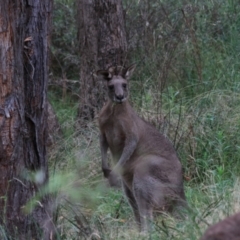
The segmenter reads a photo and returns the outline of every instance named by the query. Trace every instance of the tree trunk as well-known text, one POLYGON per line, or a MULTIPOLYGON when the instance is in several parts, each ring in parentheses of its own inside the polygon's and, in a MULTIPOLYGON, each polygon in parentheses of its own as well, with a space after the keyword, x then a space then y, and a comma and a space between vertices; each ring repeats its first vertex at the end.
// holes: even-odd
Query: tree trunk
POLYGON ((79 37, 81 62, 80 67, 80 78, 81 88, 80 92, 81 100, 80 98, 79 118, 85 120, 90 120, 94 118, 96 109, 98 111, 102 106, 106 95, 104 92, 103 84, 94 78, 94 72, 99 69, 105 69, 110 66, 121 65, 121 66, 125 64, 127 52, 127 44, 122 5, 122 0, 78 0, 78 11, 79 37))
POLYGON ((10 235, 19 239, 51 239, 53 229, 53 225, 51 219, 50 202, 46 197, 39 201, 36 208, 29 214, 24 214, 24 207, 29 200, 38 192, 40 187, 48 181, 48 171, 46 155, 46 127, 47 119, 46 98, 48 75, 48 36, 51 19, 52 4, 52 0, 20 0, 16 1, 4 0, 0 0, 0 57, 1 61, 0 68, 0 174, 0 217, 1 215, 0 224, 4 226, 10 235), (38 173, 39 178, 35 177, 36 181, 32 180, 33 173, 38 173))

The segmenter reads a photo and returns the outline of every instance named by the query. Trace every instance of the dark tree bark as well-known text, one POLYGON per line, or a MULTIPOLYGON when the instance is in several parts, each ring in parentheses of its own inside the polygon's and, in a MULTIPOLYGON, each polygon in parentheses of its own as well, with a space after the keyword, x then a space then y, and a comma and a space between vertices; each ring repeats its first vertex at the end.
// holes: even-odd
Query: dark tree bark
POLYGON ((12 237, 17 236, 17 239, 51 239, 53 232, 53 225, 51 217, 50 204, 49 198, 45 197, 37 203, 37 207, 29 214, 24 214, 24 207, 29 200, 38 192, 40 187, 48 181, 48 171, 46 155, 46 148, 45 144, 47 135, 46 133, 47 113, 46 97, 48 77, 48 46, 49 28, 51 20, 52 0, 20 0, 16 1, 4 0, 0 0, 0 57, 1 61, 0 68, 0 180, 0 224, 5 226, 9 233, 12 237), (37 181, 33 181, 29 178, 34 172, 38 172, 40 177, 37 181))
POLYGON ((102 107, 104 100, 104 95, 103 84, 95 79, 93 74, 96 70, 101 69, 108 68, 109 66, 118 65, 122 66, 126 64, 127 48, 127 44, 124 19, 123 13, 122 2, 121 0, 78 0, 78 18, 79 30, 80 56, 81 60, 80 69, 80 80, 81 86, 79 115, 80 119, 90 120, 94 118, 95 114, 95 111, 102 107))

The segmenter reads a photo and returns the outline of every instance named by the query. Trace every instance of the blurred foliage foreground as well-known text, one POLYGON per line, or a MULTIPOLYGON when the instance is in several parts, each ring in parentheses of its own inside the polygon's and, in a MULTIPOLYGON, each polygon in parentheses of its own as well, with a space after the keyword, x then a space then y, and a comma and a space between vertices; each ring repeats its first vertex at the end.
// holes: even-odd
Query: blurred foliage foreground
MULTIPOLYGON (((222 1, 217 0, 175 1, 136 0, 123 2, 125 11, 129 50, 129 58, 138 65, 131 82, 131 101, 140 115, 169 137, 175 146, 184 167, 185 186, 188 203, 192 210, 185 220, 177 220, 168 215, 159 216, 153 223, 154 229, 145 239, 198 239, 210 224, 240 210, 240 181, 239 177, 240 167, 240 56, 240 2, 232 0, 222 1)), ((58 118, 63 133, 49 152, 50 181, 46 191, 56 195, 56 226, 59 231, 59 239, 141 239, 137 231, 131 211, 121 191, 107 188, 102 176, 100 166, 100 154, 96 121, 86 123, 85 127, 77 126, 77 115, 79 95, 78 65, 82 57, 77 55, 78 49, 74 0, 56 0, 55 5, 52 40, 52 58, 51 79, 49 87, 49 98, 58 118), (65 78, 67 84, 61 84, 65 78)))

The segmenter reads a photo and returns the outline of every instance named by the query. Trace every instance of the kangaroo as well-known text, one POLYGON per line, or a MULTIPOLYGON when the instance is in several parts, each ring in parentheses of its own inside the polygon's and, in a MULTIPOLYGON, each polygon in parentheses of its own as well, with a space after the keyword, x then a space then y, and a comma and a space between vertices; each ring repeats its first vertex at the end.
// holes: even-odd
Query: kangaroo
POLYGON ((205 233, 200 240, 239 240, 240 238, 240 213, 238 213, 236 214, 226 218, 223 220, 209 227, 205 233))
POLYGON ((171 143, 165 136, 161 134, 151 125, 140 118, 131 106, 128 100, 129 91, 128 90, 128 81, 135 68, 135 64, 126 68, 116 67, 111 67, 107 70, 99 70, 96 74, 106 81, 108 90, 108 100, 101 110, 98 118, 100 133, 100 143, 102 163, 102 171, 106 177, 113 186, 118 176, 121 176, 122 186, 129 203, 132 207, 135 218, 141 232, 148 232, 148 223, 152 220, 154 212, 165 210, 171 211, 174 206, 180 207, 185 205, 185 197, 183 185, 182 171, 182 167, 175 150, 171 143), (108 167, 107 154, 108 147, 109 148, 115 165, 112 170, 108 167))

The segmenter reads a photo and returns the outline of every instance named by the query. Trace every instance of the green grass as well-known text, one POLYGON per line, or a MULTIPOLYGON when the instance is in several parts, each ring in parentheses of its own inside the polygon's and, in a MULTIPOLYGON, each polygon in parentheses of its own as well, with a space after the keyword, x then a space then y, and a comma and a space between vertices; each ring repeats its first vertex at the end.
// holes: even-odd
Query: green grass
MULTIPOLYGON (((239 115, 234 111, 238 106, 238 95, 218 90, 201 94, 193 99, 190 106, 190 100, 182 103, 180 132, 189 129, 189 124, 194 124, 194 134, 185 136, 184 141, 178 148, 186 174, 189 178, 185 183, 186 196, 191 210, 185 220, 178 220, 167 214, 156 218, 153 224, 153 231, 147 236, 140 236, 137 230, 131 210, 121 191, 108 188, 103 179, 100 167, 100 152, 98 142, 98 130, 95 122, 89 124, 83 132, 74 127, 74 122, 76 117, 77 105, 70 101, 65 103, 60 98, 55 104, 56 99, 53 92, 51 97, 55 109, 63 124, 63 137, 60 142, 61 148, 56 157, 60 155, 61 161, 57 161, 55 172, 50 178, 51 191, 57 192, 58 208, 57 226, 60 230, 59 239, 87 239, 91 236, 97 239, 159 239, 198 239, 209 225, 239 210, 240 203, 238 170, 239 142, 236 134, 239 127, 239 115), (189 143, 195 148, 190 157, 189 143), (80 216, 81 224, 76 220, 76 216, 80 216), (237 144, 232 146, 233 139, 237 144), (199 114, 197 120, 194 114, 199 114), (60 183, 54 187, 54 182, 60 183), (232 118, 227 117, 232 113, 232 118), (232 149, 237 150, 232 154, 232 149)), ((177 100, 172 99, 168 101, 175 101, 175 105, 166 101, 166 110, 171 106, 170 122, 173 130, 178 123, 179 109, 177 100)), ((176 132, 171 129, 167 132, 172 138, 176 132)), ((177 136, 177 141, 181 141, 177 136)))
MULTIPOLYGON (((186 4, 180 1, 163 1, 159 4, 150 0, 148 6, 140 5, 139 1, 133 1, 131 6, 127 4, 127 29, 130 34, 140 30, 147 24, 141 19, 143 10, 150 13, 149 25, 140 37, 136 33, 138 45, 132 48, 129 55, 137 65, 136 72, 131 80, 131 99, 139 114, 154 125, 161 132, 167 135, 176 147, 184 168, 185 189, 188 202, 191 209, 185 220, 178 220, 169 215, 158 216, 153 223, 153 231, 147 236, 140 236, 136 228, 132 212, 121 191, 108 188, 102 177, 100 162, 100 151, 98 141, 98 131, 96 121, 86 123, 83 129, 77 125, 78 102, 69 93, 63 101, 56 90, 49 91, 49 99, 55 110, 62 129, 62 134, 56 148, 51 149, 49 156, 50 174, 50 192, 56 192, 58 211, 56 225, 59 230, 59 239, 153 239, 194 240, 199 239, 208 226, 227 216, 240 211, 240 181, 239 177, 240 169, 240 87, 239 28, 240 24, 239 5, 234 1, 192 1, 193 12, 183 17, 181 10, 186 4), (56 180, 61 184, 54 187, 56 180), (81 220, 76 220, 77 215, 81 220)), ((74 76, 78 74, 75 72, 70 73, 74 76)))

